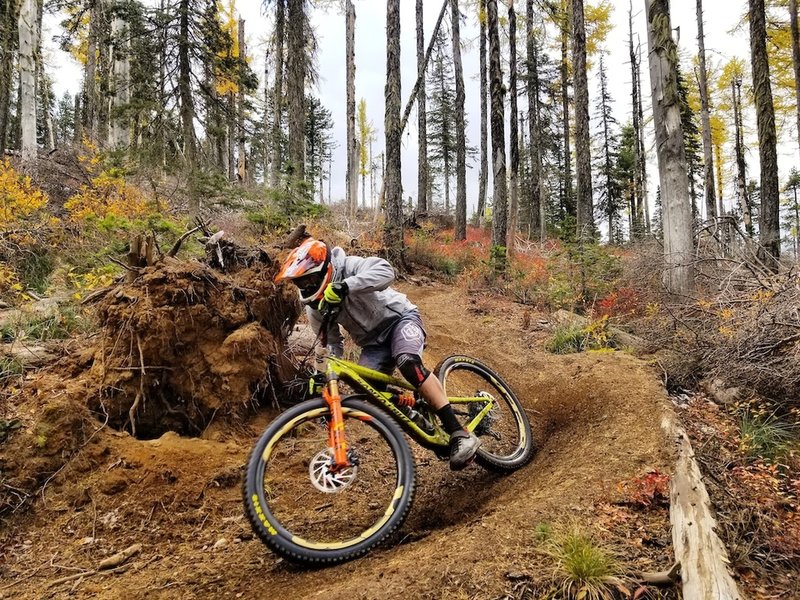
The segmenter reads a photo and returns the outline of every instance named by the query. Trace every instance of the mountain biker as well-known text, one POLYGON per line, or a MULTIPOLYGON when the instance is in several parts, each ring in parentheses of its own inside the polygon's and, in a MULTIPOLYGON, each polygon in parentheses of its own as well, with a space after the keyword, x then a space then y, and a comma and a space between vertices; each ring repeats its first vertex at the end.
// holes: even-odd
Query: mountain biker
POLYGON ((450 469, 462 470, 473 458, 481 443, 474 434, 466 431, 458 421, 438 378, 425 368, 421 358, 426 335, 419 311, 404 295, 389 287, 396 275, 389 261, 377 257, 347 256, 341 247, 330 248, 324 241, 309 238, 290 253, 274 281, 289 280, 296 286, 314 332, 318 335, 323 323, 322 311, 328 305, 342 307, 335 320, 328 328, 328 347, 332 355, 341 357, 343 353, 343 339, 339 328, 340 324, 362 350, 358 364, 391 375, 396 365, 404 377, 434 409, 450 439, 450 469))

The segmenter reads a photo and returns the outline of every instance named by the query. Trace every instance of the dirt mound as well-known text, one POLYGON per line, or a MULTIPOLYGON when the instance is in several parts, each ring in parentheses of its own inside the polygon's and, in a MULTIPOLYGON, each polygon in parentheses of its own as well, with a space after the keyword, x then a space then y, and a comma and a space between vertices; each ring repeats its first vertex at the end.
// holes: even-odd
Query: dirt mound
POLYGON ((542 525, 574 521, 606 535, 629 536, 638 549, 627 561, 638 569, 656 571, 672 564, 667 514, 629 511, 621 503, 619 483, 655 470, 665 470, 670 456, 659 424, 665 395, 656 375, 646 364, 620 353, 555 356, 539 352, 542 333, 523 329, 523 307, 493 300, 494 310, 476 314, 458 291, 438 287, 405 289, 422 311, 429 334, 428 364, 456 352, 475 354, 499 370, 519 396, 534 424, 537 453, 530 466, 503 478, 473 467, 455 475, 429 452, 413 447, 418 469, 418 494, 397 545, 377 551, 361 560, 323 571, 298 570, 273 556, 252 534, 243 513, 238 483, 248 452, 274 412, 264 412, 221 439, 183 439, 169 432, 157 440, 136 440, 124 433, 109 433, 87 447, 85 463, 75 459, 48 487, 47 504, 39 503, 25 517, 12 520, 0 535, 0 572, 9 583, 0 585, 0 596, 19 598, 204 598, 213 597, 348 598, 457 598, 544 597, 530 591, 537 577, 547 576, 552 568, 535 546, 542 525), (48 587, 52 581, 98 564, 100 560, 136 542, 144 547, 125 573, 89 577, 48 587))
POLYGON ((55 364, 31 377, 13 400, 8 415, 0 414, 0 418, 18 420, 21 425, 0 448, 0 513, 17 510, 45 480, 56 472, 105 425, 145 438, 157 437, 169 430, 199 436, 213 420, 241 423, 248 412, 263 402, 276 402, 293 368, 284 355, 285 338, 300 313, 295 291, 288 286, 277 286, 272 282, 278 266, 263 252, 236 254, 229 245, 223 255, 226 273, 200 262, 180 260, 167 256, 153 266, 142 269, 134 281, 110 290, 96 306, 101 332, 83 340, 82 346, 55 364))

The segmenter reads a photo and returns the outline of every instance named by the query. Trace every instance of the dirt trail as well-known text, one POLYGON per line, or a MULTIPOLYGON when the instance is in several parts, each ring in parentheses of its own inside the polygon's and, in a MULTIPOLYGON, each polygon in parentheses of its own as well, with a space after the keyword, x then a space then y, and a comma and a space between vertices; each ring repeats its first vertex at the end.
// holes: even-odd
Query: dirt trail
MULTIPOLYGON (((659 426, 665 395, 654 371, 644 363, 622 353, 553 356, 541 352, 541 335, 523 330, 524 308, 509 302, 470 300, 460 291, 443 286, 415 287, 402 288, 422 310, 429 333, 429 365, 452 353, 474 354, 499 370, 517 393, 533 420, 538 452, 530 465, 509 477, 497 477, 475 466, 455 475, 431 455, 418 452, 418 494, 399 545, 375 552, 360 561, 322 571, 300 571, 275 558, 251 533, 242 511, 239 487, 241 469, 251 445, 271 415, 261 413, 245 428, 233 431, 218 428, 205 439, 182 438, 170 432, 157 440, 137 441, 124 434, 105 433, 46 488, 46 500, 0 532, 0 598, 327 598, 497 598, 510 588, 508 573, 533 575, 535 527, 540 523, 592 519, 597 504, 618 496, 618 484, 653 469, 668 470, 667 444, 659 426), (47 587, 47 583, 98 563, 103 557, 138 542, 144 547, 133 568, 122 574, 98 576, 47 587)), ((670 563, 668 547, 660 564, 650 564, 653 571, 670 563)))

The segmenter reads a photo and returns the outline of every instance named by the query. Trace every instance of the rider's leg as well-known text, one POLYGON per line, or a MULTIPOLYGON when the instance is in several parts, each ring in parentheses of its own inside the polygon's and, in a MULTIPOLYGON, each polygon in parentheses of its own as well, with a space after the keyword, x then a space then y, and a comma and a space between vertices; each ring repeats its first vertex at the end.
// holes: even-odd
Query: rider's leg
POLYGON ((446 432, 451 436, 450 445, 450 467, 455 470, 463 468, 474 456, 481 443, 474 434, 467 432, 459 422, 439 380, 423 366, 421 357, 425 342, 425 333, 418 313, 404 317, 395 327, 391 336, 392 354, 397 362, 398 368, 406 380, 417 389, 424 399, 434 408, 446 432))

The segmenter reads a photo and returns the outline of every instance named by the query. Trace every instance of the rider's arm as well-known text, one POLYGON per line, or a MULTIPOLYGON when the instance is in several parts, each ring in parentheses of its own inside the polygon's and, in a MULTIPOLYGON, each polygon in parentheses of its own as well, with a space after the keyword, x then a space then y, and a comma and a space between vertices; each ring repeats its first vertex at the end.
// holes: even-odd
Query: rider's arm
MULTIPOLYGON (((344 340, 337 322, 331 322, 328 327, 328 350, 333 356, 341 358, 344 353, 344 340)), ((318 336, 322 325, 322 320, 319 311, 315 310, 310 306, 306 306, 306 313, 310 324, 315 335, 318 336)))
POLYGON ((386 290, 395 278, 394 270, 389 262, 379 257, 370 257, 366 258, 349 256, 345 260, 345 272, 351 274, 342 281, 347 284, 348 293, 355 294, 366 292, 386 290))

